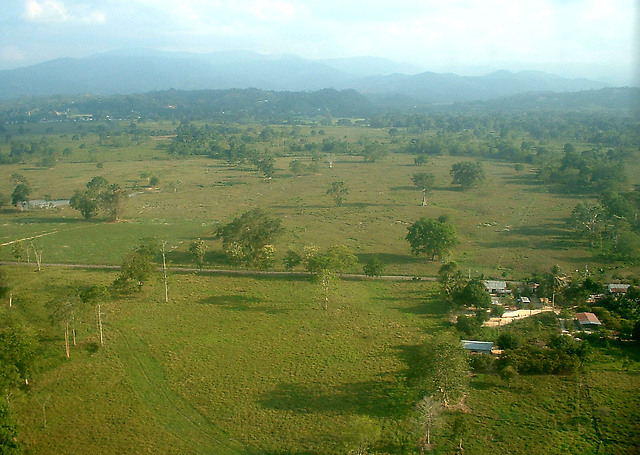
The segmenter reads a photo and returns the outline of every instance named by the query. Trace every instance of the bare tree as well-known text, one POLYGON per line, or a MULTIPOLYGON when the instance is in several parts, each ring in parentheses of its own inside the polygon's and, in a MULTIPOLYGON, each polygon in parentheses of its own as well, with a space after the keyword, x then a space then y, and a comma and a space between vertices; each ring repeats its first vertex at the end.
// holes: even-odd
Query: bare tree
POLYGON ((422 434, 422 436, 419 441, 419 445, 422 455, 427 450, 432 450, 431 438, 431 434, 443 409, 442 404, 431 396, 425 396, 418 402, 416 407, 418 415, 416 419, 422 434))
POLYGON ((106 286, 102 285, 93 285, 80 291, 79 294, 82 301, 88 304, 96 304, 97 323, 97 327, 101 346, 103 346, 104 342, 101 307, 100 303, 109 299, 110 295, 106 286))
POLYGON ((47 424, 46 413, 46 407, 51 397, 49 394, 45 399, 41 399, 41 398, 36 396, 36 399, 41 406, 42 407, 43 415, 43 428, 46 428, 47 424))
POLYGON ((33 251, 37 265, 37 271, 41 271, 42 255, 43 251, 42 247, 39 252, 34 245, 32 240, 31 242, 31 247, 33 251))

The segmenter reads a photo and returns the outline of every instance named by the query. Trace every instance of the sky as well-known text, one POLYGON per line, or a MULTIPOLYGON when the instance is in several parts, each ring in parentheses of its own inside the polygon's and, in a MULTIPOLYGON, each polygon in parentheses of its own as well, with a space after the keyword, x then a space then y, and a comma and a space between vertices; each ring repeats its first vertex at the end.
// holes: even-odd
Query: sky
POLYGON ((464 75, 485 74, 496 69, 545 71, 564 76, 603 80, 620 85, 640 85, 640 35, 640 0, 242 0, 0 0, 0 70, 21 67, 61 57, 82 57, 124 48, 138 48, 205 53, 227 50, 248 50, 268 54, 291 54, 313 59, 365 56, 383 57, 397 62, 412 64, 424 71, 451 72, 464 75))

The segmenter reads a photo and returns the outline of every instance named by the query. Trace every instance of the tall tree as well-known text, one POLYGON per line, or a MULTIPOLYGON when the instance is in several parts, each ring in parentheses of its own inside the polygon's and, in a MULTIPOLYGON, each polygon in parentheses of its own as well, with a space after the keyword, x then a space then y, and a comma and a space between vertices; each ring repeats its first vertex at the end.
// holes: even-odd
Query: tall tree
POLYGON ((463 348, 459 339, 450 333, 443 333, 424 345, 425 364, 427 371, 424 383, 425 391, 431 394, 447 408, 458 403, 462 399, 468 388, 470 372, 467 354, 463 348))
POLYGON ((270 244, 273 239, 282 232, 281 221, 268 215, 264 210, 258 208, 246 212, 229 223, 220 227, 217 231, 217 236, 221 237, 223 242, 223 247, 228 254, 233 255, 240 258, 240 262, 251 264, 256 264, 259 259, 259 256, 265 245, 270 244))
POLYGON ((491 306, 491 297, 487 289, 482 280, 475 278, 467 282, 465 286, 461 288, 459 292, 455 295, 455 300, 462 305, 467 307, 488 308, 491 306))
POLYGON ((329 196, 333 199, 337 206, 341 206, 344 202, 345 199, 349 192, 349 188, 344 181, 333 181, 330 186, 326 193, 329 196))
POLYGON ((153 238, 144 238, 124 257, 119 275, 114 282, 114 286, 124 292, 128 292, 135 288, 140 289, 150 279, 155 268, 154 260, 160 251, 160 248, 157 240, 153 238))
POLYGON ((450 171, 450 175, 453 177, 452 184, 456 184, 460 185, 462 189, 469 189, 484 180, 485 176, 482 166, 478 161, 463 161, 454 164, 450 171))
POLYGON ((199 238, 191 243, 189 247, 189 252, 193 254, 195 259, 196 264, 198 269, 202 269, 204 264, 204 259, 206 251, 205 245, 203 241, 199 238))
POLYGON ((12 312, 0 312, 0 392, 3 396, 6 391, 19 385, 25 383, 29 376, 37 353, 37 345, 35 336, 31 328, 25 324, 12 312))
POLYGON ((581 235, 589 239, 591 246, 594 247, 597 242, 602 247, 602 236, 607 227, 605 217, 604 209, 599 204, 585 203, 579 203, 573 210, 567 224, 572 229, 581 235))
POLYGON ((117 184, 109 184, 105 177, 97 176, 91 179, 86 185, 86 190, 76 190, 73 196, 70 200, 70 206, 75 209, 80 211, 84 218, 88 220, 94 217, 98 214, 99 210, 103 210, 109 219, 113 221, 117 219, 121 206, 126 194, 122 188, 117 184))
POLYGON ((456 263, 454 262, 448 262, 441 266, 438 272, 438 281, 441 286, 442 293, 446 300, 450 302, 453 302, 455 296, 464 286, 464 278, 456 263))
POLYGON ((430 173, 413 173, 412 180, 415 187, 421 189, 423 194, 422 206, 426 206, 427 204, 426 202, 427 194, 432 190, 435 179, 434 175, 430 173))
POLYGON ((126 195, 125 191, 117 184, 110 184, 106 190, 101 193, 100 201, 100 205, 107 215, 109 220, 113 221, 117 220, 121 209, 122 203, 125 199, 126 195))
POLYGON ((457 242, 456 234, 453 226, 443 218, 433 219, 422 217, 408 228, 408 232, 406 239, 410 244, 413 253, 416 255, 423 253, 427 254, 430 260, 435 260, 436 257, 441 257, 453 248, 457 242))
POLYGON ((12 193, 11 197, 11 201, 12 205, 17 206, 22 203, 28 201, 31 193, 31 188, 26 182, 22 183, 22 182, 17 184, 12 193))
POLYGON ((104 338, 102 321, 101 304, 105 302, 111 297, 108 288, 103 285, 92 285, 79 291, 79 296, 84 303, 94 305, 96 309, 98 333, 101 345, 104 345, 104 338))
POLYGON ((341 245, 331 246, 324 254, 313 251, 307 250, 306 261, 307 270, 312 274, 312 279, 320 283, 324 293, 324 301, 323 308, 328 309, 329 296, 331 284, 335 280, 337 275, 347 269, 351 268, 357 264, 357 258, 347 246, 341 245))

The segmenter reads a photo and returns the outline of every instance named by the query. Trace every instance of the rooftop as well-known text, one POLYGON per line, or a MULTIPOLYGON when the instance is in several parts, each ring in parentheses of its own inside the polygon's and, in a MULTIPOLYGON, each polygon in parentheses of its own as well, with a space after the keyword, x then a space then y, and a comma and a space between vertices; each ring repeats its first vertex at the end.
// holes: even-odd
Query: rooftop
POLYGON ((594 313, 586 312, 582 312, 584 313, 576 313, 576 317, 578 321, 581 325, 586 325, 584 324, 591 325, 601 325, 601 323, 597 317, 594 313))
POLYGON ((462 340, 463 348, 468 350, 481 351, 491 351, 493 347, 493 342, 488 342, 468 340, 462 340))

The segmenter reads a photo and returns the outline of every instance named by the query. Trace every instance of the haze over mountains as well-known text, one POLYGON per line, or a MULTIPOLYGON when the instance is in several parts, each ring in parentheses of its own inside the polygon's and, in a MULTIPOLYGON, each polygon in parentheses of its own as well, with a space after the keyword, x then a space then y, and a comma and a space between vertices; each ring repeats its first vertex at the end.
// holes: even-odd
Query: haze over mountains
POLYGON ((48 96, 60 94, 89 94, 104 95, 142 93, 157 90, 177 89, 182 90, 249 88, 283 91, 312 91, 325 88, 346 89, 352 88, 372 98, 392 95, 410 102, 433 104, 488 100, 517 94, 535 92, 572 92, 586 90, 596 90, 607 87, 606 83, 584 79, 568 79, 542 72, 521 72, 497 71, 484 76, 468 76, 422 72, 418 68, 384 59, 363 57, 325 60, 312 60, 290 55, 266 55, 245 51, 232 51, 207 54, 174 53, 146 50, 122 50, 78 59, 62 58, 22 68, 0 71, 0 99, 6 100, 29 96, 48 96))

